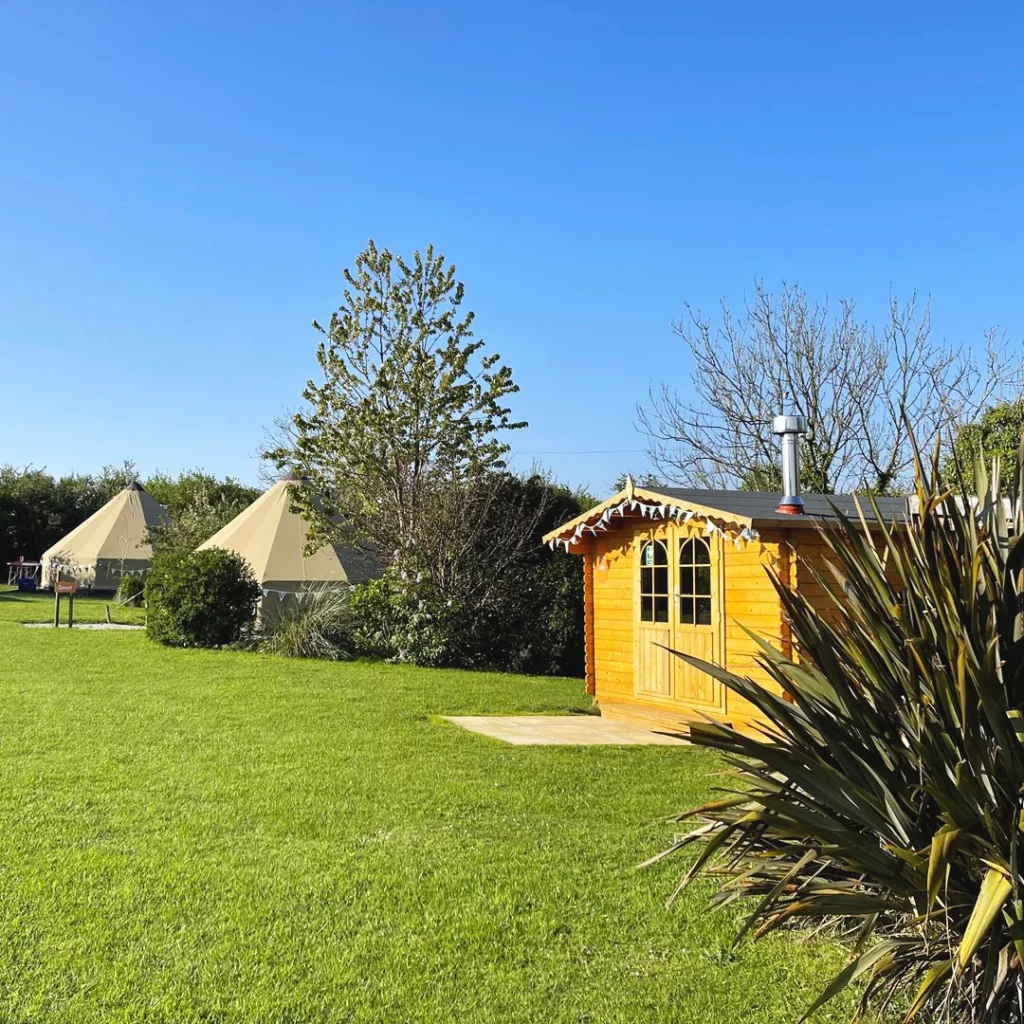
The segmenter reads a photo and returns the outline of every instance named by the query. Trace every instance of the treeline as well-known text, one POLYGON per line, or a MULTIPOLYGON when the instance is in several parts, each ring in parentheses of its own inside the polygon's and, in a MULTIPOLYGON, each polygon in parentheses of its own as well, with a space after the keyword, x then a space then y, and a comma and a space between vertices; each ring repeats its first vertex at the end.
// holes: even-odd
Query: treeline
MULTIPOLYGON (((362 657, 432 666, 578 676, 584 673, 584 629, 582 559, 542 543, 544 534, 577 514, 591 499, 537 474, 522 476, 497 470, 468 481, 449 481, 445 489, 434 488, 417 537, 418 551, 397 552, 378 545, 380 576, 348 587, 315 583, 299 596, 274 593, 265 604, 251 567, 234 552, 195 549, 195 544, 167 545, 158 551, 144 585, 150 637, 163 643, 184 646, 235 646, 280 655, 334 659, 362 657)), ((359 543, 350 531, 338 538, 343 543, 359 543)))
MULTIPOLYGON (((56 477, 42 469, 0 466, 0 562, 5 564, 23 556, 31 562, 96 511, 138 476, 135 465, 127 462, 105 467, 97 474, 74 474, 56 477)), ((260 489, 247 486, 230 477, 220 479, 197 468, 174 476, 159 472, 140 482, 156 501, 168 508, 172 522, 153 538, 156 545, 199 544, 260 495, 260 489)))

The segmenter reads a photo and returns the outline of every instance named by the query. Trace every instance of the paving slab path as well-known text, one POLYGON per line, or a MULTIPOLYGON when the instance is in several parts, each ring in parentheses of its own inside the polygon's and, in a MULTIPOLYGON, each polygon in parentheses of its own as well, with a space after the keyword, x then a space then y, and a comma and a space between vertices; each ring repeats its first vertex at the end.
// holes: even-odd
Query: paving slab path
POLYGON ((470 731, 483 734, 516 745, 687 745, 689 741, 682 737, 649 730, 637 725, 604 719, 598 716, 586 715, 552 716, 530 715, 526 716, 444 716, 450 721, 470 731))

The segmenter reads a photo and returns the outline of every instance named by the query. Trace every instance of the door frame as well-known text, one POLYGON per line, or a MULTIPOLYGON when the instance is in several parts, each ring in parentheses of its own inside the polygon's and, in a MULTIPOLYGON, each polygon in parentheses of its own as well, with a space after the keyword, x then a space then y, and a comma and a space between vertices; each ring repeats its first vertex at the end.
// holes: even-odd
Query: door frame
POLYGON ((668 524, 653 522, 637 530, 633 540, 631 560, 633 577, 632 592, 634 653, 633 690, 635 699, 653 703, 671 704, 674 675, 671 669, 672 656, 666 652, 662 655, 649 652, 645 645, 656 644, 671 648, 673 635, 673 609, 675 578, 672 562, 672 539, 665 529, 668 524), (666 554, 668 620, 660 623, 655 621, 646 622, 641 619, 641 556, 645 545, 657 541, 664 546, 666 554), (667 676, 666 685, 667 693, 660 693, 655 690, 642 688, 642 682, 646 677, 642 663, 645 656, 664 659, 667 676))
MULTIPOLYGON (((725 549, 722 534, 718 532, 709 535, 700 530, 688 529, 683 524, 672 524, 674 577, 672 631, 673 647, 681 646, 677 638, 689 628, 705 630, 713 637, 715 663, 722 667, 725 663, 725 610, 724 571, 725 549), (700 539, 707 543, 711 561, 712 592, 711 597, 712 621, 709 626, 691 627, 680 623, 678 610, 679 592, 679 556, 682 543, 690 539, 700 539)), ((713 699, 707 702, 693 700, 678 696, 676 674, 674 670, 672 686, 673 701, 678 706, 703 712, 726 713, 726 689, 720 681, 711 676, 713 699)), ((673 658, 673 669, 682 668, 682 662, 673 658)))

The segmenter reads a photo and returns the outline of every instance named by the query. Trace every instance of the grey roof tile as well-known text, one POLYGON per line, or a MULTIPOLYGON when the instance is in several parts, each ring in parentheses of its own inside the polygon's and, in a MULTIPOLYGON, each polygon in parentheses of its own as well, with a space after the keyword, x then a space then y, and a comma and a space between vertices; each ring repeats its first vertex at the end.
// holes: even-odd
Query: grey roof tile
MULTIPOLYGON (((783 496, 777 492, 674 488, 659 486, 644 489, 683 502, 690 502, 759 521, 793 524, 834 518, 833 505, 844 514, 853 518, 858 518, 857 500, 867 521, 874 521, 875 517, 869 499, 848 494, 825 495, 805 494, 801 496, 805 507, 804 517, 781 513, 776 510, 783 496)), ((909 508, 907 499, 903 497, 881 497, 875 499, 883 521, 898 521, 906 516, 909 508)))

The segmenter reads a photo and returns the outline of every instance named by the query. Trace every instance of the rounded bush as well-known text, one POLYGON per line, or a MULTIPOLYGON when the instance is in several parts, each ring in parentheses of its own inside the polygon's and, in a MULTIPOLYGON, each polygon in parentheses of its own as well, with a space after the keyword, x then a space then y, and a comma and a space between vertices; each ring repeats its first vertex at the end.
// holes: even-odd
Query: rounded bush
POLYGON ((215 647, 235 643, 253 622, 261 595, 261 589, 248 562, 235 553, 215 548, 191 552, 171 552, 156 558, 145 583, 145 597, 147 605, 147 633, 153 639, 165 644, 176 646, 215 647))
POLYGON ((144 593, 145 583, 145 579, 143 575, 125 573, 121 578, 117 588, 116 595, 121 603, 127 603, 136 599, 144 593))

